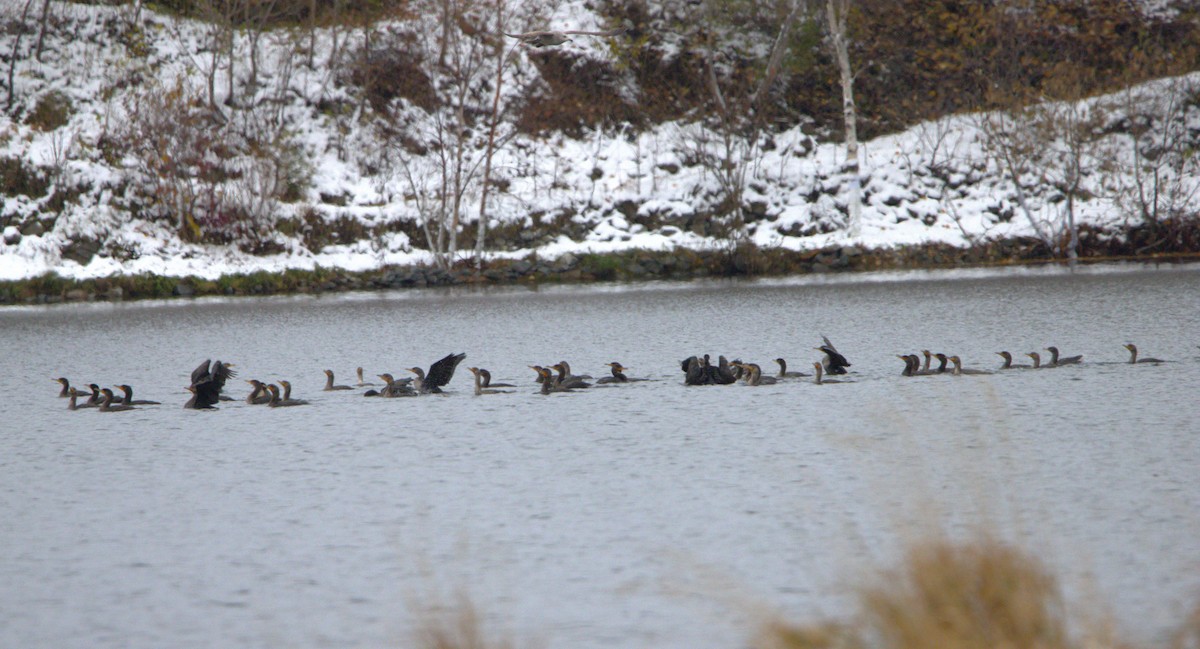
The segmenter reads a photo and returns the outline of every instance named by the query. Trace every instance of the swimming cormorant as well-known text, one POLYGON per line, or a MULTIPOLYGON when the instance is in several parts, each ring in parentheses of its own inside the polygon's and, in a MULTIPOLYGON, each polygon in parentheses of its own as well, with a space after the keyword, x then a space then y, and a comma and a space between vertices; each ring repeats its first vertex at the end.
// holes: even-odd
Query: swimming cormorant
POLYGON ((363 396, 376 396, 388 398, 414 396, 417 394, 411 384, 413 380, 412 378, 396 379, 389 373, 384 373, 377 376, 384 381, 384 387, 378 391, 372 389, 365 392, 363 396))
POLYGON ((950 362, 955 366, 951 373, 954 375, 980 375, 991 374, 992 372, 984 370, 972 369, 963 369, 961 366, 961 359, 956 355, 954 355, 949 357, 950 362))
POLYGON ((517 387, 513 384, 507 383, 491 383, 491 372, 485 368, 479 368, 479 372, 482 379, 482 387, 487 388, 491 387, 495 388, 506 387, 517 387))
POLYGON ((222 399, 221 391, 227 379, 236 375, 235 371, 231 369, 232 365, 223 363, 219 360, 210 363, 210 360, 206 360, 191 373, 191 385, 187 388, 194 394, 184 406, 187 409, 211 409, 222 399))
POLYGON ((1082 355, 1078 355, 1069 357, 1060 357, 1058 347, 1051 346, 1046 348, 1047 351, 1051 352, 1051 359, 1047 366, 1054 367, 1069 364, 1076 364, 1080 363, 1082 359, 1082 355))
POLYGON ((272 383, 266 386, 270 394, 270 398, 267 404, 270 407, 285 407, 307 405, 308 400, 299 399, 281 398, 278 387, 272 383))
POLYGON ((552 378, 556 386, 568 388, 589 388, 592 384, 587 382, 583 376, 570 375, 569 370, 569 365, 564 362, 559 362, 550 367, 558 372, 557 376, 552 378))
POLYGON ((822 362, 824 371, 830 375, 843 374, 847 373, 846 368, 852 364, 841 354, 836 349, 826 336, 822 336, 823 344, 815 349, 824 352, 825 356, 822 362))
POLYGON ((474 395, 493 394, 498 394, 509 393, 512 391, 483 387, 481 369, 469 366, 468 370, 474 375, 474 395))
POLYGON ((93 407, 97 407, 98 404, 84 403, 81 404, 77 403, 77 399, 80 393, 76 388, 72 387, 69 391, 69 397, 68 410, 76 410, 82 408, 93 407))
POLYGON ((329 369, 325 369, 324 372, 327 378, 323 391, 332 391, 351 390, 355 388, 347 385, 334 385, 334 375, 333 371, 329 369))
POLYGON ((1005 360, 999 369, 1031 369, 1031 366, 1026 364, 1013 364, 1013 359, 1011 354, 1007 351, 995 352, 1005 360))
POLYGON ((128 385, 120 385, 116 386, 124 393, 122 400, 119 402, 123 405, 158 405, 162 402, 141 399, 137 400, 133 400, 133 389, 128 385))
POLYGON ((1128 343, 1123 346, 1130 352, 1130 360, 1128 361, 1130 364, 1143 363, 1162 363, 1167 361, 1155 358, 1148 358, 1138 359, 1138 348, 1132 343, 1128 343))
POLYGON ((118 403, 113 403, 114 394, 110 388, 103 388, 101 392, 103 396, 98 408, 99 412, 111 412, 126 411, 135 409, 135 406, 118 403))
POLYGON ((418 367, 414 367, 407 369, 417 376, 413 381, 413 386, 418 393, 442 393, 441 387, 447 385, 452 378, 456 368, 466 357, 465 353, 459 354, 450 354, 437 361, 430 366, 428 373, 418 367))
POLYGON ((265 384, 258 380, 254 379, 245 380, 252 386, 252 390, 245 400, 247 404, 254 405, 262 405, 270 402, 270 395, 265 384))
POLYGON ((782 378, 788 378, 805 377, 809 375, 804 373, 795 371, 788 371, 786 361, 784 358, 776 358, 775 361, 780 367, 779 373, 775 376, 782 378))
POLYGON ((611 376, 606 377, 602 377, 595 382, 598 384, 623 383, 642 381, 647 380, 640 378, 629 378, 624 373, 625 370, 630 369, 617 362, 606 363, 606 365, 611 368, 611 376))
POLYGON ((823 366, 821 362, 814 362, 813 364, 815 372, 814 381, 817 385, 842 383, 846 381, 835 379, 823 379, 823 366))

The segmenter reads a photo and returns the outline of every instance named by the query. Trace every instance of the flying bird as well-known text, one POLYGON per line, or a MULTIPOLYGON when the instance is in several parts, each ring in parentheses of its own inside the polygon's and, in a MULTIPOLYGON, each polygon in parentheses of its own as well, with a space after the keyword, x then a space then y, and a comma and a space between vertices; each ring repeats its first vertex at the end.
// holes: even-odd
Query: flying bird
POLYGON ((559 31, 549 30, 533 31, 517 34, 511 34, 505 33, 506 36, 515 38, 528 45, 539 48, 558 45, 571 40, 570 35, 587 35, 605 37, 611 37, 626 33, 627 29, 623 27, 615 29, 602 31, 570 30, 559 31))

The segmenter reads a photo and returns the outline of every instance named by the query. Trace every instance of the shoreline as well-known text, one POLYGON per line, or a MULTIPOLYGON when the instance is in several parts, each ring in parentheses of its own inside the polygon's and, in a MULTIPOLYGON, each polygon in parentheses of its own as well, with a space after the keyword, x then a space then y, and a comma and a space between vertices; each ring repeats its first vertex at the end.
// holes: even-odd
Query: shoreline
MULTIPOLYGON (((364 271, 350 271, 336 268, 292 269, 280 272, 264 271, 227 275, 211 280, 195 276, 117 275, 100 278, 74 279, 51 273, 32 278, 0 281, 0 306, 225 296, 258 296, 395 290, 470 285, 577 284, 716 278, 763 278, 813 274, 836 274, 889 270, 927 270, 1027 266, 1068 265, 1069 259, 1015 253, 1012 242, 1002 245, 964 249, 934 244, 873 250, 849 246, 810 251, 764 249, 748 244, 713 250, 678 249, 670 251, 631 250, 615 253, 568 254, 545 260, 534 254, 515 260, 492 260, 477 271, 472 261, 463 261, 448 270, 430 266, 390 266, 364 271)), ((1113 262, 1183 264, 1200 261, 1200 252, 1170 252, 1147 255, 1081 255, 1075 262, 1084 265, 1113 262)))

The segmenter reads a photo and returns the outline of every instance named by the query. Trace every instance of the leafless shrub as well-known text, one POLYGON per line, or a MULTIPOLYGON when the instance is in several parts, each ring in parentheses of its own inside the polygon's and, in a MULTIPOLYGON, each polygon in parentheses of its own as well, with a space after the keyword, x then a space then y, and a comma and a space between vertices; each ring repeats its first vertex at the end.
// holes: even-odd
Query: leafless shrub
POLYGON ((1120 143, 1114 159, 1129 161, 1114 169, 1115 203, 1126 215, 1148 230, 1149 240, 1142 243, 1138 252, 1149 251, 1171 240, 1178 226, 1200 213, 1200 156, 1195 155, 1199 143, 1188 127, 1200 112, 1200 83, 1194 77, 1181 77, 1158 82, 1155 89, 1131 86, 1118 95, 1117 106, 1123 122, 1112 127, 1120 143))

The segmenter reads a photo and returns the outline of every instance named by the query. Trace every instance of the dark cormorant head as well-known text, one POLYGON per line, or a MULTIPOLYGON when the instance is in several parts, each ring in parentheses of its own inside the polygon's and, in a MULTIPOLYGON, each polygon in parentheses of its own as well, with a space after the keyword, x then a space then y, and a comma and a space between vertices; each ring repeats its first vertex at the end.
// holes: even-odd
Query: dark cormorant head
POLYGON ((64 377, 54 378, 53 380, 65 386, 69 384, 68 380, 64 377))
POLYGON ((1009 352, 1005 351, 1000 351, 1002 352, 994 352, 998 355, 1007 360, 1011 361, 1012 359, 1011 355, 1009 352))
MULTIPOLYGON (((1131 352, 1136 352, 1137 350, 1136 346, 1132 343, 1128 343, 1123 345, 1124 348, 1131 352)), ((65 379, 58 379, 61 381, 65 381, 65 379)))
POLYGON ((377 375, 377 377, 384 381, 388 384, 394 383, 394 378, 391 374, 385 373, 377 375))
POLYGON ((323 370, 323 371, 327 376, 331 377, 334 375, 333 374, 332 370, 328 369, 323 370))

